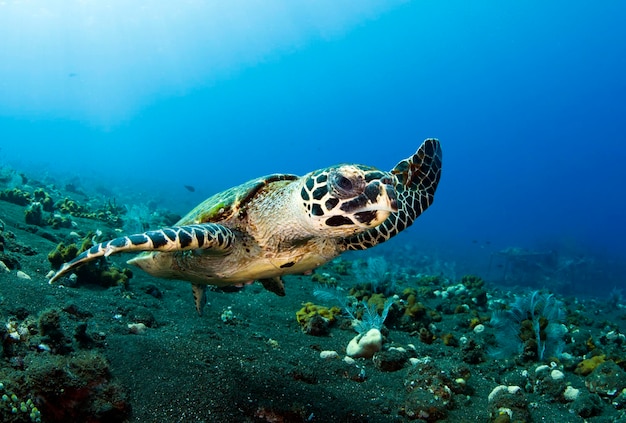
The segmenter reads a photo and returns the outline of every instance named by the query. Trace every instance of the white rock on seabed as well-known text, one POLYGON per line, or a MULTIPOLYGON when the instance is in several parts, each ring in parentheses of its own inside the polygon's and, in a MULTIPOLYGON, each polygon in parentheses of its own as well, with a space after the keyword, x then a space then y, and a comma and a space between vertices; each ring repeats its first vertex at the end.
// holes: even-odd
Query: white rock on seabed
POLYGON ((552 379, 555 380, 560 380, 564 379, 565 376, 563 372, 557 369, 553 369, 550 374, 552 379))
POLYGON ((545 377, 550 371, 550 367, 547 365, 538 365, 540 366, 536 367, 535 372, 536 377, 541 378, 545 377))
POLYGON ((2 261, 0 261, 0 271, 9 272, 10 272, 10 270, 6 264, 2 261))
POLYGON ((374 328, 368 331, 367 333, 358 335, 350 341, 346 349, 347 355, 354 358, 370 358, 377 352, 381 350, 383 338, 381 333, 378 329, 374 328))
POLYGON ((350 365, 355 364, 356 360, 355 361, 352 357, 346 356, 343 359, 343 360, 345 363, 350 365))
POLYGON ((564 399, 567 401, 573 401, 577 399, 579 395, 580 390, 572 387, 573 386, 567 386, 563 394, 564 399))
POLYGON ((339 354, 335 351, 329 350, 325 350, 320 352, 320 358, 325 359, 334 359, 339 357, 339 354))
POLYGON ((24 272, 20 270, 18 270, 17 273, 17 277, 20 279, 27 280, 31 280, 31 277, 27 274, 24 272))
POLYGON ((485 326, 482 324, 477 324, 474 328, 473 330, 476 334, 483 333, 485 330, 485 326))
POLYGON ((519 386, 511 385, 513 386, 500 385, 498 386, 492 390, 488 397, 488 401, 491 402, 498 396, 503 393, 507 393, 512 395, 516 394, 522 390, 519 386))
POLYGON ((130 323, 127 325, 130 333, 133 334, 139 335, 145 333, 147 329, 146 325, 142 323, 130 323))

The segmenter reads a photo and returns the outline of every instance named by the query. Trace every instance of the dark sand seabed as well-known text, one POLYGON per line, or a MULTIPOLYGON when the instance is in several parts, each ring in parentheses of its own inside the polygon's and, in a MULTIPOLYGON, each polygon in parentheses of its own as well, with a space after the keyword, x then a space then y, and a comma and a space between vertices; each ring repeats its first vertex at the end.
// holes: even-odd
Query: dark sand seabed
MULTIPOLYGON (((102 221, 72 217, 76 227, 60 229, 25 224, 23 206, 0 200, 3 246, 0 258, 10 269, 0 271, 0 379, 1 383, 0 422, 44 421, 143 422, 364 422, 412 421, 495 422, 626 422, 625 326, 626 313, 621 298, 613 302, 564 298, 567 355, 560 359, 517 356, 495 360, 486 353, 495 346, 495 329, 489 325, 492 301, 498 299, 511 304, 513 295, 489 286, 477 287, 486 293, 490 303, 477 305, 470 295, 451 292, 447 299, 432 293, 460 283, 433 278, 429 287, 407 261, 397 299, 386 322, 384 351, 377 358, 347 363, 343 360, 348 342, 356 335, 343 317, 330 326, 328 336, 312 336, 303 331, 295 316, 306 302, 332 306, 314 297, 312 276, 286 277, 286 297, 279 297, 254 284, 236 292, 208 292, 208 304, 202 317, 196 315, 189 284, 183 282, 160 280, 134 269, 127 286, 106 287, 83 283, 70 287, 48 285, 46 276, 51 268, 46 256, 74 230, 82 235, 107 226, 102 221), (423 313, 416 313, 413 323, 403 319, 408 301, 402 292, 419 280, 423 313), (321 359, 320 351, 335 350, 339 358, 321 359), (474 329, 477 323, 484 324, 484 332, 474 329), (18 270, 31 278, 18 277, 18 270), (142 322, 145 327, 128 328, 142 322)), ((334 277, 346 291, 359 282, 353 272, 338 272, 341 261, 316 270, 334 277)), ((123 268, 126 257, 110 257, 109 262, 123 268)), ((66 192, 51 194, 58 201, 66 192)))

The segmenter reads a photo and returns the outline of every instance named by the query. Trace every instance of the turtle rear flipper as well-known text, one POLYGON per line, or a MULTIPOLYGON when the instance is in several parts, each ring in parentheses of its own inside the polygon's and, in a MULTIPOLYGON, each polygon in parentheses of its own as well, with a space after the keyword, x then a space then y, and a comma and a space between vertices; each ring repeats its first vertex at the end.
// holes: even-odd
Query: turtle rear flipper
POLYGON ((265 289, 279 296, 286 296, 285 290, 284 283, 280 276, 277 276, 272 278, 259 279, 259 281, 265 289))
POLYGON ((218 253, 227 254, 232 248, 235 238, 234 233, 229 229, 221 225, 213 223, 178 226, 122 237, 98 244, 85 251, 69 262, 64 264, 59 271, 52 276, 48 283, 53 283, 76 267, 99 257, 106 257, 113 254, 132 252, 159 251, 184 251, 200 249, 206 250, 211 249, 218 253))

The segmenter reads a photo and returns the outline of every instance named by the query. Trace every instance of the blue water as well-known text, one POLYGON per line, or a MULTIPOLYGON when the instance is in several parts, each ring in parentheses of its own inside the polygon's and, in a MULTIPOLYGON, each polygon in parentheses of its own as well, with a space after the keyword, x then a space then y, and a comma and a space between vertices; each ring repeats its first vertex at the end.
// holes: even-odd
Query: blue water
POLYGON ((551 2, 381 1, 148 2, 11 1, 0 4, 0 162, 34 175, 78 176, 113 189, 147 190, 180 214, 208 195, 260 175, 277 172, 302 174, 338 162, 357 162, 389 169, 413 152, 425 137, 439 137, 444 148, 444 171, 434 206, 391 246, 414 242, 433 247, 440 254, 485 262, 491 253, 510 246, 539 250, 554 249, 581 257, 598 257, 614 266, 599 283, 611 287, 624 282, 626 201, 623 186, 626 179, 626 3, 617 2, 557 1, 551 2), (191 193, 182 186, 193 185, 197 192, 191 193))

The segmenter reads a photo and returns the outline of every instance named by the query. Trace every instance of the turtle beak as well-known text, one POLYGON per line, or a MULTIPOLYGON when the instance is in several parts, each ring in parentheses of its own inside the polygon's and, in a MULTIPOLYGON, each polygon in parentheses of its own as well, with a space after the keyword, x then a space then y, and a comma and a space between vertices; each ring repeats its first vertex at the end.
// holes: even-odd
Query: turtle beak
POLYGON ((369 228, 379 225, 387 219, 392 212, 398 212, 397 197, 394 187, 390 185, 383 184, 378 181, 369 185, 362 195, 367 198, 367 204, 358 210, 354 215, 355 219, 363 226, 369 228))
POLYGON ((360 213, 373 211, 398 212, 397 194, 393 186, 379 181, 373 181, 365 187, 364 191, 360 195, 353 199, 344 203, 341 207, 342 211, 360 213))
POLYGON ((398 203, 396 191, 393 186, 385 184, 381 186, 381 195, 386 198, 386 202, 376 209, 378 210, 392 212, 398 212, 398 203))

